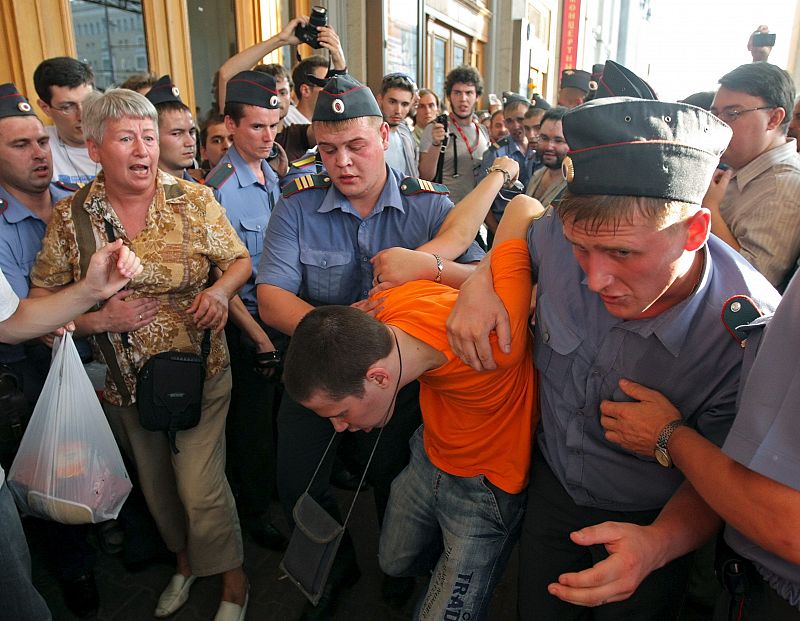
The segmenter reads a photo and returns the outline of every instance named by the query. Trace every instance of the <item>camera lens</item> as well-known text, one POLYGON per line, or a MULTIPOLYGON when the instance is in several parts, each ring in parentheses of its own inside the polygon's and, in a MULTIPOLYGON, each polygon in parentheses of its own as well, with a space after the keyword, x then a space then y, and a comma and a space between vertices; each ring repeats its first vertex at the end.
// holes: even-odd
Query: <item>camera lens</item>
POLYGON ((323 7, 316 6, 312 7, 311 14, 309 20, 309 24, 312 26, 327 26, 327 9, 323 7))

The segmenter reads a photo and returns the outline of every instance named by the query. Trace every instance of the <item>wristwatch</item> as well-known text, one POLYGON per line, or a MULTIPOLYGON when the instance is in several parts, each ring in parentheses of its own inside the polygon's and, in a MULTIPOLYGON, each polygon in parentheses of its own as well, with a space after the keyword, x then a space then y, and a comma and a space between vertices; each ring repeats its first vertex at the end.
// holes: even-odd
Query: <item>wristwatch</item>
POLYGON ((510 186, 511 182, 511 174, 506 170, 498 166, 493 165, 487 169, 487 174, 494 172, 501 172, 504 179, 503 186, 506 187, 510 186))
POLYGON ((666 468, 673 468, 673 462, 667 447, 672 434, 678 427, 687 425, 683 418, 679 418, 668 423, 661 431, 657 439, 654 454, 655 458, 660 465, 666 468))

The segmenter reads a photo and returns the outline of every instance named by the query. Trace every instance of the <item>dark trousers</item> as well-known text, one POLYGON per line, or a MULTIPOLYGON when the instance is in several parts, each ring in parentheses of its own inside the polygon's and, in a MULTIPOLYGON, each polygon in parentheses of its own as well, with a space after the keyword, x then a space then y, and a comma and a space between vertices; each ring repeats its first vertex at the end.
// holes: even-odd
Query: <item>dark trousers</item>
POLYGON ((240 517, 244 519, 268 513, 270 502, 274 496, 275 484, 275 459, 274 408, 279 398, 279 386, 277 381, 265 378, 253 370, 254 345, 230 321, 226 327, 226 334, 230 355, 233 387, 226 425, 227 465, 230 483, 235 496, 240 517))
MULTIPOLYGON (((290 524, 293 524, 292 511, 297 500, 307 488, 314 472, 334 431, 330 423, 291 399, 288 394, 283 396, 278 417, 278 440, 277 463, 279 497, 290 524)), ((401 389, 398 395, 394 414, 384 430, 377 450, 366 478, 372 484, 379 521, 383 520, 392 481, 409 462, 409 440, 414 431, 421 423, 421 414, 419 406, 419 385, 415 382, 401 389)), ((337 437, 310 489, 311 496, 333 516, 341 522, 342 518, 330 485, 330 477, 339 437, 337 437)), ((374 429, 371 433, 357 432, 353 434, 358 447, 358 461, 363 467, 379 431, 374 429)), ((349 546, 346 538, 339 551, 345 551, 349 546)))
POLYGON ((604 546, 600 545, 586 547, 573 544, 568 535, 573 531, 607 521, 627 522, 644 525, 651 523, 660 511, 621 512, 578 506, 572 499, 555 476, 538 449, 534 447, 534 452, 528 496, 528 505, 520 540, 520 556, 518 610, 518 618, 540 621, 596 620, 609 621, 626 620, 657 621, 674 619, 680 608, 691 565, 691 554, 679 558, 648 576, 629 599, 591 609, 567 603, 549 594, 546 586, 558 580, 559 574, 587 569, 608 556, 604 546))

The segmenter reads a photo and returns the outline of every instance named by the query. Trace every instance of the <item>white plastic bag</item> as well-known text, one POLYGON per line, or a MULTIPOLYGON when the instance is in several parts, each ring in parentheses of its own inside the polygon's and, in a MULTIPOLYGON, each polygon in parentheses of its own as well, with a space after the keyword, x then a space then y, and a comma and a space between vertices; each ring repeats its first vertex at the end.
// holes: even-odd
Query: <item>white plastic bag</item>
POLYGON ((57 345, 48 376, 8 476, 8 484, 20 509, 24 513, 68 524, 96 523, 115 518, 132 487, 118 448, 95 392, 81 362, 71 334, 67 332, 57 345))

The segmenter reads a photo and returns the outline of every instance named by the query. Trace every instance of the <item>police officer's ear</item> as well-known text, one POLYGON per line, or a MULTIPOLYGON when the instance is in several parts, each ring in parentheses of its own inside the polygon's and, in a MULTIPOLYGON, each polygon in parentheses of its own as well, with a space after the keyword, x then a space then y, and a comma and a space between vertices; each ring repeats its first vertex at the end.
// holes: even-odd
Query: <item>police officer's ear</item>
POLYGON ((707 241, 711 231, 711 215, 710 210, 704 207, 700 207, 695 213, 687 218, 685 222, 686 226, 686 241, 684 245, 684 250, 691 252, 701 249, 707 241))
POLYGON ((238 126, 231 116, 226 114, 224 118, 224 122, 226 131, 230 133, 234 133, 238 126))
POLYGON ((389 135, 390 129, 388 123, 382 121, 379 131, 383 144, 383 149, 384 151, 388 150, 389 146, 389 135))

